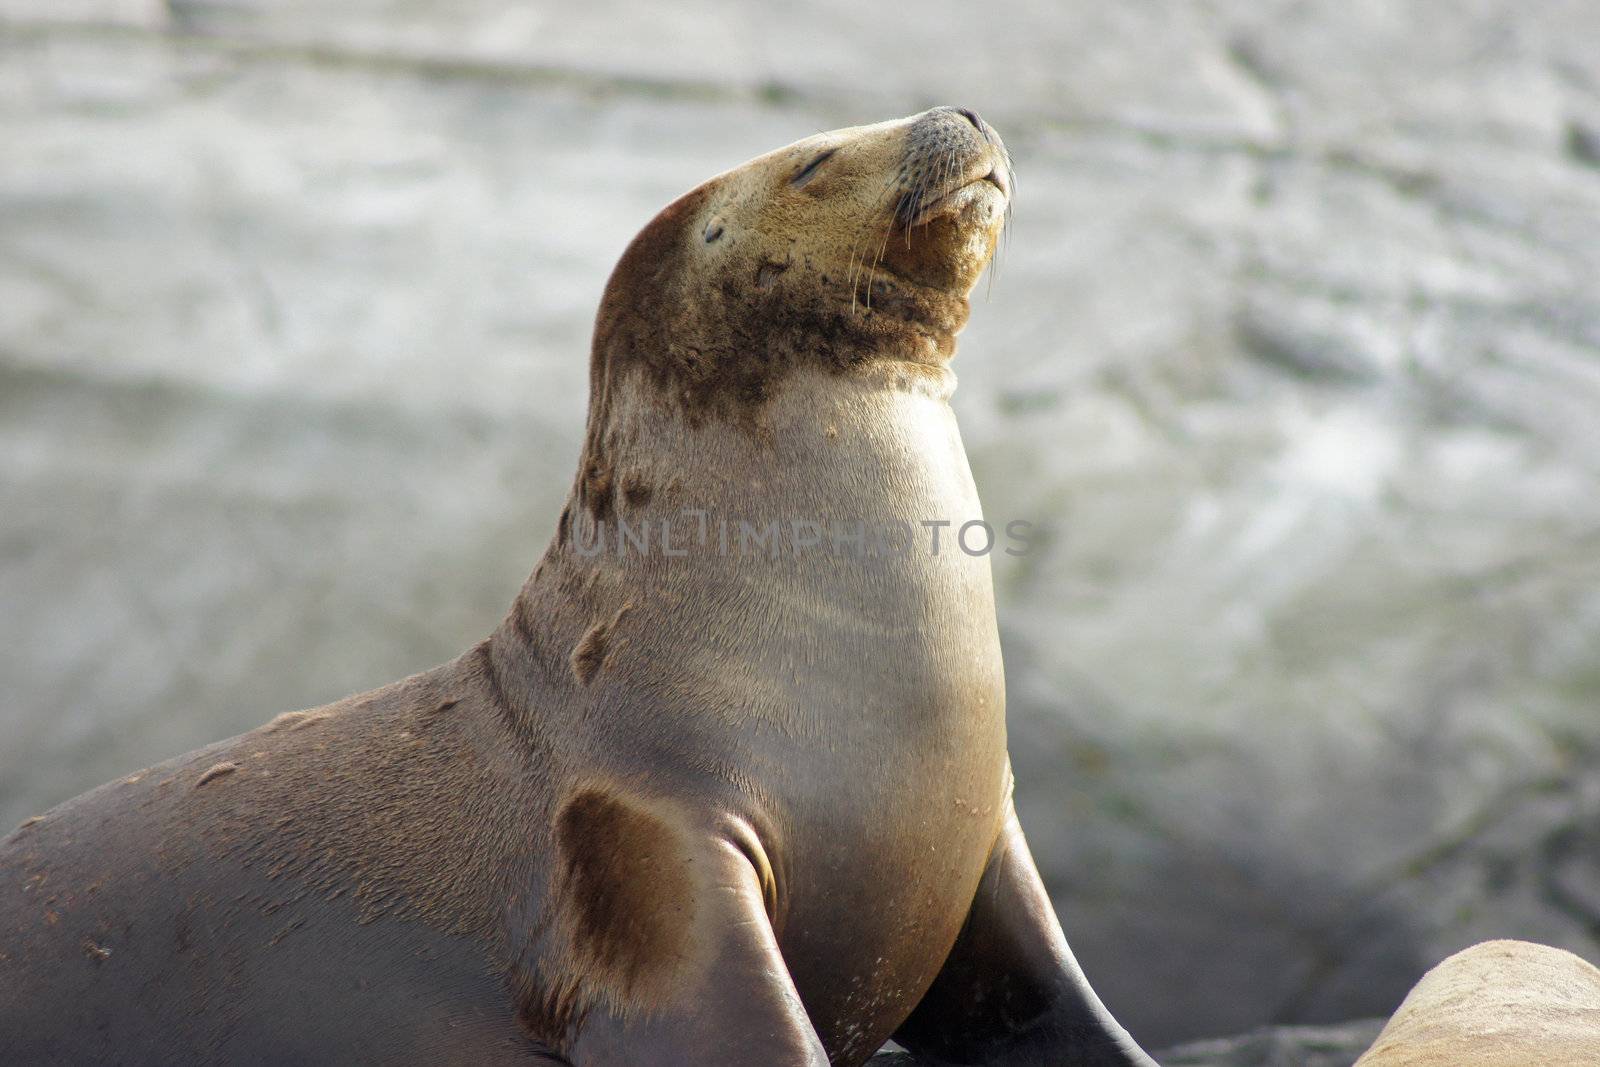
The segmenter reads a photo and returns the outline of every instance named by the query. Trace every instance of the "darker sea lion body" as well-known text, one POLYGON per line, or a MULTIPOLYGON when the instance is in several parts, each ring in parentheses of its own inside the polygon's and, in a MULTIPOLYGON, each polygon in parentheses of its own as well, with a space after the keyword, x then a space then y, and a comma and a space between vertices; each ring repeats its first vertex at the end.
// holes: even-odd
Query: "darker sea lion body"
POLYGON ((809 540, 726 552, 727 529, 847 529, 855 522, 965 521, 982 515, 948 401, 950 359, 970 288, 992 252, 1010 190, 1009 164, 994 132, 969 113, 941 108, 904 121, 820 135, 720 176, 669 206, 634 240, 612 276, 596 324, 585 452, 553 542, 495 635, 451 663, 388 688, 308 711, 103 787, 30 821, 0 845, 0 1062, 488 1063, 858 1065, 891 1036, 932 1062, 1149 1064, 1088 988, 1056 923, 1011 808, 1002 673, 987 560, 956 551, 828 551, 809 540))

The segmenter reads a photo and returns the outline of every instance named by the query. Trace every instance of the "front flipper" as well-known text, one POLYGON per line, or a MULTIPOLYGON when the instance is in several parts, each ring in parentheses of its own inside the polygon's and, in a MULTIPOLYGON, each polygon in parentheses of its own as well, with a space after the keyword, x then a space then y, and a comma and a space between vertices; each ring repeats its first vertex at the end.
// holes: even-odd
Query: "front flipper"
POLYGON ((983 876, 964 927, 936 980, 893 1039, 926 1062, 1000 1067, 1157 1067, 1099 1001, 1071 952, 1012 809, 983 876))

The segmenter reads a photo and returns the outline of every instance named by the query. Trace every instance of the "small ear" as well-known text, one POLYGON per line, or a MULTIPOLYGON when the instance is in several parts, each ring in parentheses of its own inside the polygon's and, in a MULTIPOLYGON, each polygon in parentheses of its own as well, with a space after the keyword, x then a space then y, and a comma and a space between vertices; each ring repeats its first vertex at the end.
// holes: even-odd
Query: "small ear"
POLYGON ((708 244, 715 242, 722 237, 725 231, 725 227, 721 215, 714 215, 707 223, 703 232, 704 241, 708 244))

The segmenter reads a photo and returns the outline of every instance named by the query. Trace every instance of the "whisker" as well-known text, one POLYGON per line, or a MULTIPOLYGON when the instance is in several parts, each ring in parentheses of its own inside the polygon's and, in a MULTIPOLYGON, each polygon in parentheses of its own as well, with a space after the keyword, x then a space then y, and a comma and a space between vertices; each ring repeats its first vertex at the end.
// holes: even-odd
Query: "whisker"
POLYGON ((938 194, 942 196, 949 192, 953 177, 958 172, 959 156, 954 146, 947 146, 943 161, 938 189, 938 194))
MULTIPOLYGON (((862 250, 864 241, 890 193, 904 176, 904 165, 900 171, 886 180, 883 187, 869 209, 852 244, 848 267, 847 283, 851 293, 851 311, 853 315, 857 309, 858 280, 859 274, 857 256, 858 250, 862 250)), ((871 278, 869 275, 867 307, 870 307, 870 290, 871 278)))
POLYGON ((868 278, 867 305, 870 309, 874 282, 876 277, 876 270, 881 263, 886 250, 889 237, 892 232, 892 224, 886 224, 868 278))

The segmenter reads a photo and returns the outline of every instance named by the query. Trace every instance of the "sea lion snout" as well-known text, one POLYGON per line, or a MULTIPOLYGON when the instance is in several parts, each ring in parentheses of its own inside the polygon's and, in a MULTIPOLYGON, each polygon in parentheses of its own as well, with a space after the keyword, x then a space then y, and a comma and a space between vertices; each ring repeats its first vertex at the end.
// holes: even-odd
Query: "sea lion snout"
POLYGON ((1013 171, 1009 155, 997 131, 971 109, 943 104, 915 117, 908 133, 902 173, 922 177, 924 182, 902 189, 895 216, 904 225, 915 225, 933 204, 974 183, 987 182, 997 191, 1003 204, 1009 204, 1013 186, 1013 171))
POLYGON ((909 120, 896 178, 890 230, 882 246, 881 263, 900 278, 931 288, 967 293, 990 260, 1009 214, 1014 180, 1012 164, 1000 135, 972 109, 941 105, 909 120))
POLYGON ((937 184, 948 187, 952 184, 967 184, 972 181, 988 181, 1009 203, 1011 196, 1011 156, 997 131, 970 107, 956 107, 951 104, 942 104, 914 117, 907 141, 907 162, 914 169, 929 153, 943 155, 934 162, 943 164, 937 184))

